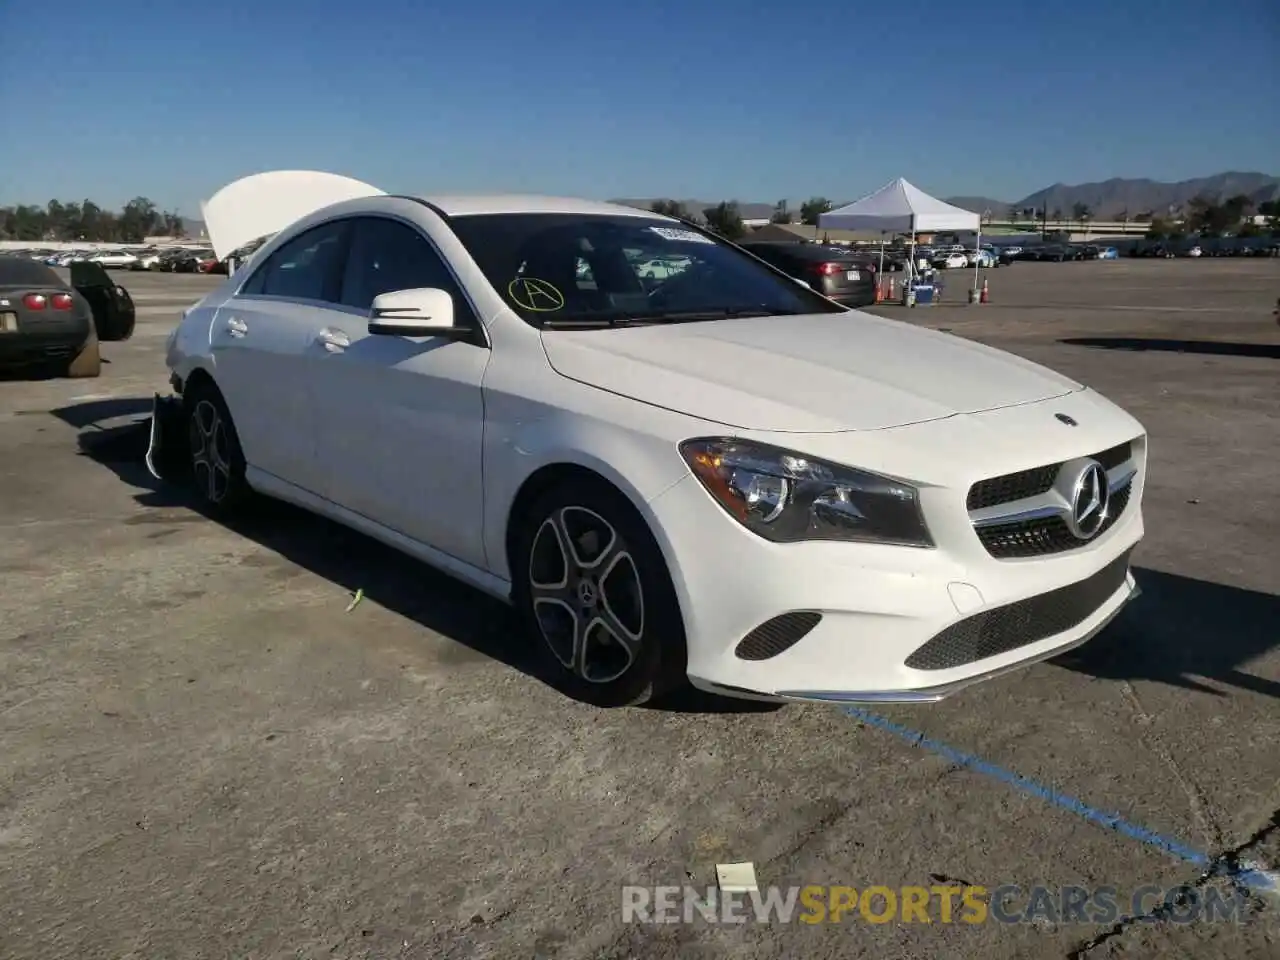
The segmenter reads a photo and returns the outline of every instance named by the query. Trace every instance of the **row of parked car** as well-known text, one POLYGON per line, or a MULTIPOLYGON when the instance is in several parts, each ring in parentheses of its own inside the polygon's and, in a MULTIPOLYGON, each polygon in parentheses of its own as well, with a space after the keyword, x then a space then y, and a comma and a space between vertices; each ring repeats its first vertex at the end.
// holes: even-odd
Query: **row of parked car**
MULTIPOLYGON (((917 265, 922 269, 958 269, 976 267, 995 268, 1009 264, 1014 258, 1005 251, 993 245, 986 244, 974 249, 958 244, 947 246, 918 246, 915 250, 917 265)), ((886 247, 883 252, 883 269, 886 273, 904 271, 912 256, 911 249, 904 247, 886 247)), ((842 249, 869 262, 873 267, 878 268, 881 258, 880 247, 850 247, 842 249)))
POLYGON ((1067 243, 1048 243, 1026 246, 1016 246, 1006 247, 1005 251, 1013 260, 1043 262, 1062 262, 1118 259, 1120 254, 1118 247, 1093 244, 1067 243))
POLYGON ((173 247, 140 246, 107 250, 92 248, 65 250, 33 248, 8 251, 8 255, 38 261, 48 266, 67 267, 76 262, 96 263, 106 269, 121 269, 187 273, 227 273, 226 264, 217 257, 212 250, 205 247, 173 247))
POLYGON ((1127 254, 1132 257, 1174 258, 1179 257, 1280 257, 1280 240, 1273 238, 1210 237, 1204 238, 1187 238, 1143 241, 1133 246, 1127 254))

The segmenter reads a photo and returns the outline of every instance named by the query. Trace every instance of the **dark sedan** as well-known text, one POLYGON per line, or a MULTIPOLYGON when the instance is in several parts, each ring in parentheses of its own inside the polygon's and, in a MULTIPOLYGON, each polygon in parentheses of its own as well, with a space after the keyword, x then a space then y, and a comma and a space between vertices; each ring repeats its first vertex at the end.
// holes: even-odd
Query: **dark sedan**
POLYGON ((815 243, 748 241, 740 244, 746 250, 787 275, 805 282, 814 290, 846 306, 854 307, 871 305, 876 302, 876 280, 875 265, 865 257, 815 243))
POLYGON ((136 314, 127 291, 110 280, 100 264, 77 262, 71 266, 71 284, 67 284, 52 268, 33 260, 0 255, 0 366, 48 371, 71 377, 97 377, 101 368, 99 341, 126 340, 132 333, 136 314))

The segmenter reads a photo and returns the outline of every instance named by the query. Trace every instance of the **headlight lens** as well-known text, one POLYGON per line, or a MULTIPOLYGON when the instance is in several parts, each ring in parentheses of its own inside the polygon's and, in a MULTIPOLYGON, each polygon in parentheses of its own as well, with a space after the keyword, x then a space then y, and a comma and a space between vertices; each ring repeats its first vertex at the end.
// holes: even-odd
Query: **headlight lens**
POLYGON ((723 438, 702 438, 683 442, 681 452, 696 476, 722 507, 750 530, 771 541, 780 543, 813 540, 857 541, 923 547, 935 546, 921 512, 918 489, 903 481, 810 458, 796 452, 752 442, 723 438))

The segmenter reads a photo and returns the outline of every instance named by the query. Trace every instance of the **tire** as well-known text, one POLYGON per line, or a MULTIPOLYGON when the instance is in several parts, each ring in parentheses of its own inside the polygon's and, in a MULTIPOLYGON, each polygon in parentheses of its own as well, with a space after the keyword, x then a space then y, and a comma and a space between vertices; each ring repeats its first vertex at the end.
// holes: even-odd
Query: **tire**
POLYGON ((662 552, 644 522, 624 496, 602 481, 573 479, 539 496, 518 522, 513 545, 513 601, 556 687, 575 699, 601 707, 630 706, 655 699, 686 683, 685 633, 678 601, 662 552))
POLYGON ((252 493, 245 478, 246 465, 231 415, 217 387, 205 380, 189 385, 185 398, 192 486, 206 511, 214 515, 225 515, 233 513, 251 499, 252 493))
POLYGON ((95 332, 91 329, 86 341, 78 353, 66 366, 63 372, 66 377, 75 379, 100 377, 101 371, 101 359, 99 342, 95 332))

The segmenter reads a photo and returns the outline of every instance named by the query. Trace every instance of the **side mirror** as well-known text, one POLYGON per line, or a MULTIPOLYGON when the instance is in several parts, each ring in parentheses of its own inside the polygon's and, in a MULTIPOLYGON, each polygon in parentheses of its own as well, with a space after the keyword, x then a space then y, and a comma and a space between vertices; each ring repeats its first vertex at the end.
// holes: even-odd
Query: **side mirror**
POLYGON ((372 335, 411 337, 459 337, 468 335, 469 331, 455 324, 453 298, 447 291, 436 288, 417 288, 383 293, 376 297, 371 306, 368 332, 372 335))

